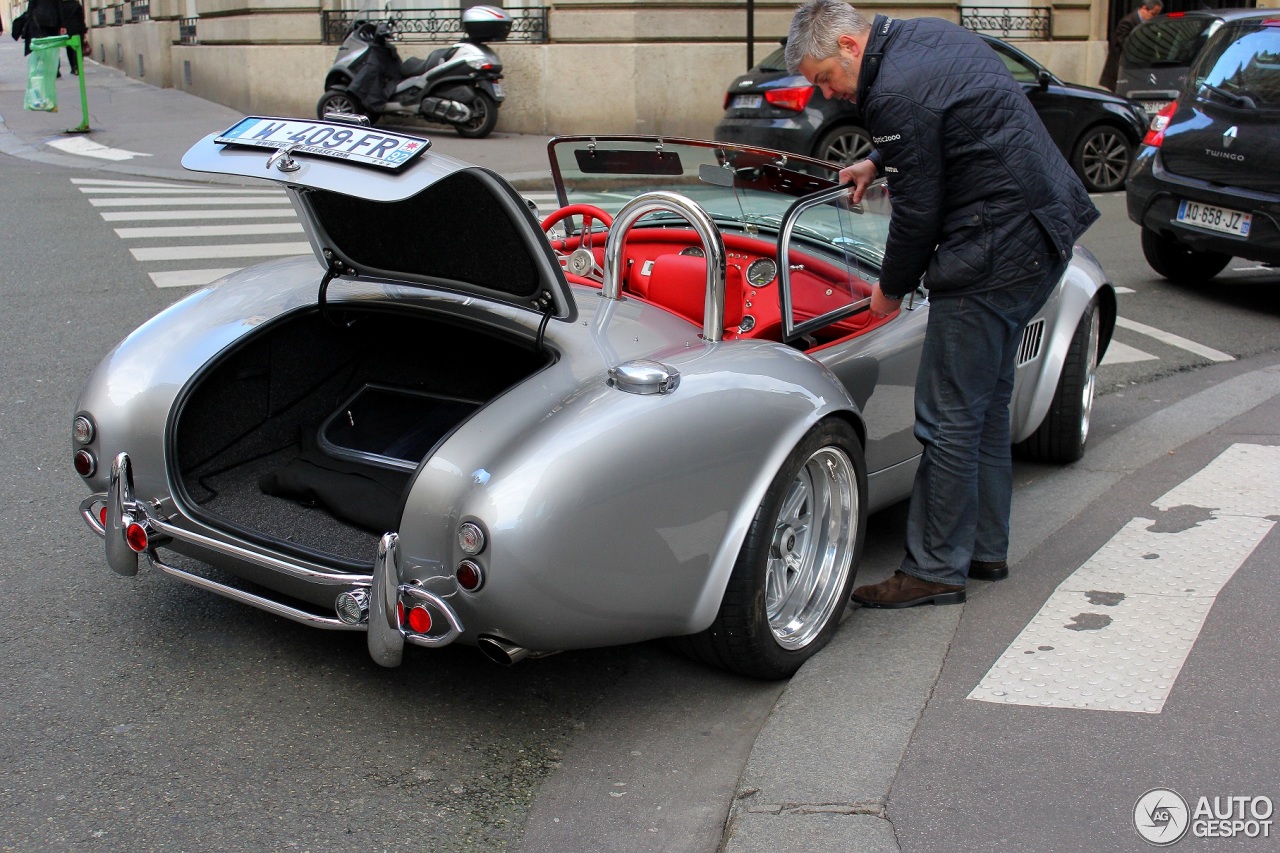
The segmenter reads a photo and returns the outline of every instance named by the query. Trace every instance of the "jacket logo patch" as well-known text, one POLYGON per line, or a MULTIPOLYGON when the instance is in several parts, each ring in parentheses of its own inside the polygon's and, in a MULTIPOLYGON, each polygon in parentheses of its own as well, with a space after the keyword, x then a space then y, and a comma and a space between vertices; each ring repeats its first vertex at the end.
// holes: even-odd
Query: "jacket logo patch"
POLYGON ((895 134, 877 137, 872 138, 873 143, 877 145, 883 144, 889 142, 901 140, 902 136, 900 133, 895 134))

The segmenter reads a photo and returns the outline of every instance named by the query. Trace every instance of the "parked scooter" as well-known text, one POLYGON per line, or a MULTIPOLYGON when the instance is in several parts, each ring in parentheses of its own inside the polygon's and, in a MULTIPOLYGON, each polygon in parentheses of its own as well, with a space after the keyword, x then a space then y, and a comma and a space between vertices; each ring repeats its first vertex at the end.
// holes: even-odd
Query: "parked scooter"
POLYGON ((483 42, 506 39, 513 20, 505 10, 490 6, 472 6, 461 14, 466 37, 456 44, 432 51, 425 59, 413 57, 401 60, 393 43, 394 31, 390 21, 355 20, 350 27, 325 80, 325 93, 317 105, 318 118, 332 113, 365 115, 372 124, 385 116, 415 117, 453 126, 461 137, 485 138, 497 123, 499 104, 504 100, 501 59, 483 42))

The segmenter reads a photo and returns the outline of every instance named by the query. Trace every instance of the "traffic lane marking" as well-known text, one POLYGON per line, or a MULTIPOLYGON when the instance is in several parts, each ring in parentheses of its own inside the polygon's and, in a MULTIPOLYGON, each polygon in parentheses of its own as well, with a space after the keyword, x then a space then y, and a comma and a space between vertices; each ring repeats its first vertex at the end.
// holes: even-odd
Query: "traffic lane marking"
POLYGON ((1104 366, 1150 360, 1158 360, 1158 356, 1153 355, 1144 351, 1122 343, 1113 339, 1108 345, 1106 353, 1100 365, 1104 366))
POLYGON ((1216 362, 1226 362, 1236 360, 1233 356, 1178 335, 1119 316, 1116 321, 1117 327, 1122 328, 1139 333, 1157 340, 1170 346, 1184 350, 1216 362))
POLYGON ((142 238, 176 238, 230 236, 252 236, 262 234, 303 233, 302 224, 296 223, 261 223, 238 225, 163 226, 152 227, 118 228, 114 229, 118 236, 125 239, 142 238))
POLYGON ((220 245, 174 246, 129 249, 137 261, 163 261, 197 259, 238 258, 304 255, 313 253, 309 242, 290 242, 288 243, 247 243, 220 245))
POLYGON ((297 215, 291 206, 281 208, 214 210, 197 209, 139 210, 112 212, 99 212, 102 219, 109 222, 147 221, 165 221, 181 219, 242 219, 291 218, 297 215))
POLYGON ((242 269, 242 267, 232 267, 229 268, 191 269, 149 273, 149 277, 158 288, 185 287, 195 287, 207 285, 218 279, 242 269))
POLYGON ((967 697, 971 699, 1002 704, 1159 714, 1220 590, 1273 528, 1280 499, 1280 446, 1235 444, 1200 471, 1153 503, 1158 518, 1135 517, 1055 590, 1036 615, 967 697))
POLYGON ((114 161, 124 161, 139 157, 154 156, 148 153, 130 151, 125 149, 112 148, 82 137, 71 137, 49 140, 45 140, 46 144, 65 153, 114 161))

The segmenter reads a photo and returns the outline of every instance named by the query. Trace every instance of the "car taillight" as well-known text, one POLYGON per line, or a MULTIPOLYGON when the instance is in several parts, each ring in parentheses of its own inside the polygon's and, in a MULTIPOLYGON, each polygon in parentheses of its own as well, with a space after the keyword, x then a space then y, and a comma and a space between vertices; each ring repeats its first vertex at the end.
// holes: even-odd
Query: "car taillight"
POLYGON ((1162 145, 1164 134, 1170 123, 1177 106, 1175 101, 1162 108, 1152 119, 1148 130, 1143 140, 1143 144, 1158 148, 1162 145))
POLYGON ((793 110, 799 112, 805 109, 815 90, 813 86, 804 86, 769 90, 765 91, 764 95, 767 102, 773 106, 793 110))

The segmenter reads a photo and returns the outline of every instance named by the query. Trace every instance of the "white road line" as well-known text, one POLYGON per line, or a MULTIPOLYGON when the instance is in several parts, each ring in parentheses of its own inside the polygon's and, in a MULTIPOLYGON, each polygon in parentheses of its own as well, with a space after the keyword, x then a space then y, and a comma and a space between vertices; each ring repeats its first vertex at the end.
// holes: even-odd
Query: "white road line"
POLYGON ((1116 322, 1117 326, 1148 336, 1168 345, 1194 353, 1215 362, 1225 362, 1235 360, 1233 356, 1174 334, 1120 316, 1116 322))
POLYGON ((268 257, 312 254, 311 245, 307 242, 289 242, 287 243, 247 243, 220 245, 175 246, 129 249, 137 261, 165 261, 197 259, 268 257))
POLYGON ((1274 526, 1276 507, 1280 505, 1280 446, 1237 444, 1154 503, 1156 519, 1135 517, 1056 590, 967 698, 1004 704, 1149 713, 1160 713, 1219 592, 1274 526))
POLYGON ((242 268, 236 267, 230 268, 194 269, 148 273, 155 285, 159 288, 204 286, 224 276, 235 272, 242 268))
POLYGON ((70 137, 70 138, 46 140, 46 144, 67 153, 115 161, 131 160, 135 157, 141 157, 154 156, 148 153, 137 152, 109 147, 83 137, 70 137))
POLYGON ((1158 360, 1158 357, 1112 339, 1101 364, 1101 366, 1150 360, 1158 360))
POLYGON ((126 180, 71 178, 71 182, 77 186, 114 186, 144 188, 161 188, 190 187, 194 189, 208 187, 208 184, 187 183, 179 182, 157 182, 126 180))
POLYGON ((303 226, 299 223, 259 223, 240 225, 212 225, 120 228, 113 229, 120 238, 174 238, 228 236, 254 236, 262 234, 303 233, 303 226))
POLYGON ((155 198, 141 197, 119 198, 92 198, 88 200, 93 207, 116 207, 178 205, 200 205, 221 206, 244 205, 287 205, 291 202, 285 196, 241 195, 232 197, 216 197, 184 196, 155 198))
POLYGON ((153 210, 141 210, 117 212, 100 212, 102 219, 109 222, 144 221, 164 221, 184 219, 254 219, 296 217, 293 207, 219 210, 187 209, 153 210))

